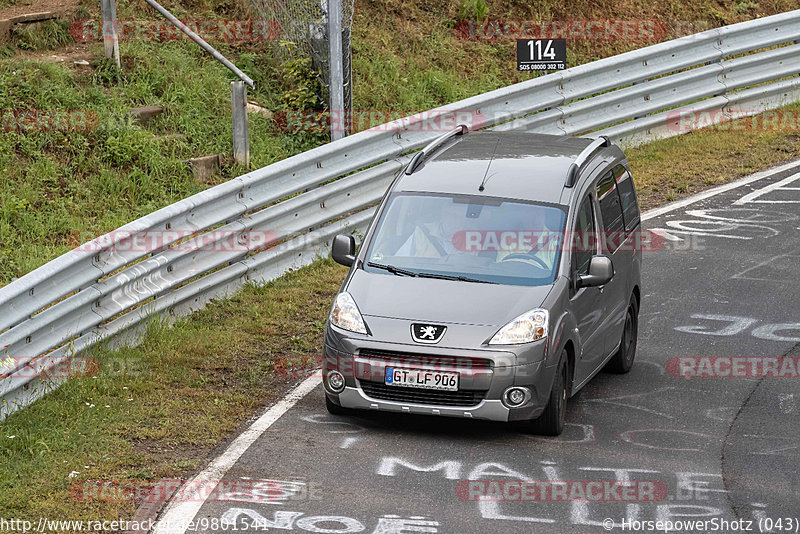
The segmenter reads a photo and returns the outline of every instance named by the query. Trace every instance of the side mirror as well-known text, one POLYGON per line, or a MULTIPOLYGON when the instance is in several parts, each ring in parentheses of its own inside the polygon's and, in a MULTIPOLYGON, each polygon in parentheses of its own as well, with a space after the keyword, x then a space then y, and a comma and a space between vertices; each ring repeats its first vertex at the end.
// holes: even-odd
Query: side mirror
POLYGON ((355 260, 355 255, 356 247, 355 238, 351 235, 339 234, 334 237, 332 244, 332 250, 331 254, 333 259, 338 263, 345 266, 352 266, 355 260))
POLYGON ((614 275, 614 269, 611 259, 605 256, 593 256, 590 262, 588 273, 587 275, 580 275, 576 277, 576 289, 583 287, 595 287, 602 286, 610 282, 614 275))

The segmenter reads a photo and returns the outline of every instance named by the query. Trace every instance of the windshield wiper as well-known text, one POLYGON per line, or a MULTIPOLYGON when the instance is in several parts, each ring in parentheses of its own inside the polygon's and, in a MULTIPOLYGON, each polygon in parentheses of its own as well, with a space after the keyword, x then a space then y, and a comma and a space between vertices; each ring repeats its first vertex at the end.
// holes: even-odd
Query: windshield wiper
POLYGON ((367 265, 371 267, 385 270, 393 274, 400 276, 405 276, 416 277, 417 273, 400 268, 392 265, 382 264, 374 262, 367 262, 367 265))
POLYGON ((461 275, 450 275, 419 272, 415 272, 407 270, 391 265, 372 262, 367 262, 366 265, 371 267, 385 270, 393 274, 400 276, 419 277, 468 282, 479 283, 495 284, 497 283, 472 278, 461 275))
POLYGON ((461 275, 449 275, 429 273, 419 272, 421 273, 416 273, 416 276, 426 278, 431 278, 447 280, 470 282, 474 283, 478 283, 497 284, 494 282, 486 281, 468 277, 461 275))

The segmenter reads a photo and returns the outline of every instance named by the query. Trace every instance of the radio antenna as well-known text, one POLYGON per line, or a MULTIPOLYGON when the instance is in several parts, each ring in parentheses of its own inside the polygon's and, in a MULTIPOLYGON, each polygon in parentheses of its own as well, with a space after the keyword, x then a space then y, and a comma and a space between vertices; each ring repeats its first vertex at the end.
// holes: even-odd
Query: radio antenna
POLYGON ((478 189, 481 192, 483 192, 485 188, 485 184, 488 179, 488 174, 492 163, 495 156, 497 147, 499 144, 499 138, 496 143, 491 157, 484 176, 482 181, 478 189))

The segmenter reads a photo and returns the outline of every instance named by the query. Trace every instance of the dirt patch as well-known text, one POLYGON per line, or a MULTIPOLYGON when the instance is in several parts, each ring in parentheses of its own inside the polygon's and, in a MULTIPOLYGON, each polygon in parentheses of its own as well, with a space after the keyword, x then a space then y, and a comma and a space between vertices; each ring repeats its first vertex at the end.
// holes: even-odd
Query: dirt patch
MULTIPOLYGON (((205 458, 208 452, 208 447, 194 446, 185 444, 175 445, 169 445, 162 440, 148 439, 140 439, 131 441, 134 450, 147 456, 154 465, 161 464, 169 464, 176 461, 186 461, 205 458)), ((191 417, 191 413, 183 414, 184 417, 191 417)), ((187 475, 190 470, 184 473, 187 475)))
POLYGON ((48 12, 52 12, 60 16, 71 14, 75 12, 80 4, 79 0, 28 0, 24 2, 20 2, 16 5, 5 7, 0 9, 0 20, 5 19, 9 19, 14 17, 31 13, 48 12))
MULTIPOLYGON (((32 51, 18 50, 16 57, 23 60, 39 61, 51 63, 63 63, 77 67, 80 67, 74 64, 75 61, 85 60, 90 62, 96 57, 96 53, 92 52, 88 43, 78 43, 74 44, 69 44, 50 51, 32 51)), ((86 66, 82 68, 90 68, 86 66)))

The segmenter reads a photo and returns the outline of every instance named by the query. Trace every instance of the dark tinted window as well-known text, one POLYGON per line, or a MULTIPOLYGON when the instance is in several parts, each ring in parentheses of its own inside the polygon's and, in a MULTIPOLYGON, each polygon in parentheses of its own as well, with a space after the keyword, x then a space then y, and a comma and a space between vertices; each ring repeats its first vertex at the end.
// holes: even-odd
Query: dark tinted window
POLYGON ((617 190, 616 183, 610 170, 598 183, 596 188, 600 212, 603 224, 603 228, 607 238, 616 241, 615 236, 624 231, 625 227, 620 200, 617 190))
POLYGON ((591 198, 588 194, 582 202, 577 217, 573 239, 573 249, 574 267, 579 274, 588 274, 589 265, 592 257, 596 252, 596 242, 594 218, 591 198))
POLYGON ((620 165, 614 168, 613 173, 621 200, 621 203, 626 229, 631 230, 639 223, 640 215, 635 190, 631 176, 624 166, 620 165))

